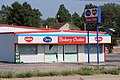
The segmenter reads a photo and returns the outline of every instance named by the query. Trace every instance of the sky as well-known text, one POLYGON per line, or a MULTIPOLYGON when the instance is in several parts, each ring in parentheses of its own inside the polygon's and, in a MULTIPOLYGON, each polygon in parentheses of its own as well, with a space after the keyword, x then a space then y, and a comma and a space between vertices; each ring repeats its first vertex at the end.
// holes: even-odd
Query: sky
MULTIPOLYGON (((41 18, 45 19, 49 17, 55 17, 55 15, 56 15, 60 5, 63 4, 64 4, 64 5, 72 15, 75 11, 76 12, 81 16, 82 12, 83 13, 85 5, 88 4, 92 3, 93 4, 98 6, 102 5, 106 3, 112 3, 110 2, 116 3, 113 1, 117 1, 115 0, 98 0, 94 1, 90 0, 85 1, 83 0, 0 0, 0 6, 1 4, 0 8, 3 4, 5 5, 9 5, 9 6, 16 1, 17 1, 22 4, 24 2, 26 2, 32 6, 32 8, 34 8, 39 9, 42 14, 42 17, 41 18)), ((119 4, 120 2, 115 2, 119 4)))

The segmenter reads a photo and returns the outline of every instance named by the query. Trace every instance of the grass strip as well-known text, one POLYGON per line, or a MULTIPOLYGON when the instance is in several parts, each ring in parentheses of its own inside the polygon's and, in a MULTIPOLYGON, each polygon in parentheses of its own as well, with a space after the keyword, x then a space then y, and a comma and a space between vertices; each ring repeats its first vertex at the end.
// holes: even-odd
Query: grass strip
POLYGON ((37 77, 52 76, 63 76, 74 75, 78 74, 79 75, 87 75, 102 74, 106 74, 119 75, 120 73, 120 68, 116 69, 111 69, 97 68, 82 68, 78 70, 73 70, 59 71, 60 72, 56 71, 42 72, 38 71, 24 72, 19 73, 7 72, 0 72, 0 78, 22 78, 37 77))

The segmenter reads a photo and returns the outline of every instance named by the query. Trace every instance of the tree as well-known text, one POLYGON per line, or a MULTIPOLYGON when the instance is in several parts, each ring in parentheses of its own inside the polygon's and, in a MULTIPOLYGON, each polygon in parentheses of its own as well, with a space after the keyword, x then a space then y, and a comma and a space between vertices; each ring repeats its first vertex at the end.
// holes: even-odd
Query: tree
POLYGON ((109 53, 111 53, 114 45, 115 47, 118 43, 116 39, 113 37, 118 36, 119 38, 120 34, 120 5, 111 3, 107 3, 109 4, 103 4, 105 5, 101 6, 102 10, 102 25, 105 30, 108 29, 112 28, 113 29, 116 31, 111 33, 113 34, 110 34, 112 37, 111 41, 112 40, 110 45, 107 45, 107 47, 109 51, 109 53))
POLYGON ((97 8, 97 6, 90 3, 90 4, 85 5, 85 9, 96 8, 97 8))
POLYGON ((22 3, 24 4, 17 3, 19 2, 14 2, 13 5, 12 3, 10 7, 9 5, 7 9, 4 10, 7 10, 9 14, 6 15, 9 16, 5 19, 8 20, 5 22, 9 24, 20 25, 33 26, 38 27, 40 23, 41 18, 39 17, 42 16, 41 12, 37 9, 32 9, 31 5, 26 2, 22 3))
POLYGON ((9 11, 10 7, 3 5, 2 5, 0 13, 0 23, 3 24, 8 23, 7 17, 8 19, 9 11))
POLYGON ((71 22, 71 15, 67 9, 65 8, 64 4, 61 4, 56 16, 58 22, 71 22))
POLYGON ((120 5, 111 3, 107 3, 109 4, 103 4, 105 5, 101 6, 102 10, 102 25, 105 29, 112 28, 115 30, 115 34, 112 35, 116 36, 118 36, 116 35, 120 36, 120 5))
POLYGON ((57 22, 55 18, 50 18, 48 17, 45 21, 44 26, 48 26, 50 28, 54 28, 54 26, 56 23, 57 22))
POLYGON ((79 14, 75 12, 72 16, 72 21, 74 25, 80 28, 83 26, 83 21, 84 23, 83 18, 84 17, 81 17, 78 15, 79 14))
POLYGON ((109 53, 112 53, 113 47, 117 45, 117 40, 116 39, 112 37, 111 40, 111 44, 107 45, 107 46, 109 53))

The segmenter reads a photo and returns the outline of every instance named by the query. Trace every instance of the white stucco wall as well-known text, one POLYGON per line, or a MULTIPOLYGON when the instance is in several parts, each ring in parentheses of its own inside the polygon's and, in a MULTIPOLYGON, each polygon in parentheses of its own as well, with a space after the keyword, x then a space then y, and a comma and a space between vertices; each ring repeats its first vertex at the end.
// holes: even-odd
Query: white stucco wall
POLYGON ((0 34, 0 61, 10 62, 14 62, 14 37, 15 39, 14 34, 0 34))
POLYGON ((63 62, 63 45, 58 45, 58 62, 63 62))

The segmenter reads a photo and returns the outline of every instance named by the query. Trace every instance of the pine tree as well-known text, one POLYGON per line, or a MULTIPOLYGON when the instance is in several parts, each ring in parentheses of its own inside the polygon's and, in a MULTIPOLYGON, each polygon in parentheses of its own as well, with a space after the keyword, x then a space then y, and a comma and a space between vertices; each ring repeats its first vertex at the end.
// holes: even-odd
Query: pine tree
POLYGON ((61 4, 56 16, 58 22, 71 22, 71 15, 67 9, 65 8, 64 4, 61 4))

